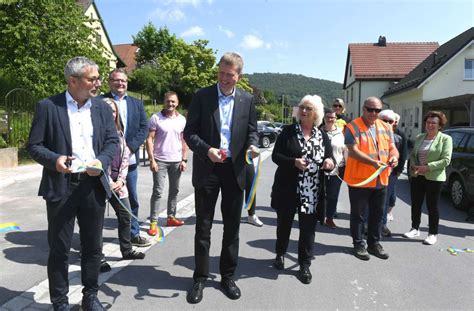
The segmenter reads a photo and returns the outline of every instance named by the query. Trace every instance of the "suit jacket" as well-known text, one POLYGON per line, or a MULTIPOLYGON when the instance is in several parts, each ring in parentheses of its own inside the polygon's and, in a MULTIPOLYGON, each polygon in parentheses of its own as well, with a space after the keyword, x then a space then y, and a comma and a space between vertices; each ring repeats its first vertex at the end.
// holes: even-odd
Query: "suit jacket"
MULTIPOLYGON (((72 155, 72 149, 69 119, 67 109, 65 91, 49 98, 44 99, 37 103, 35 114, 30 132, 27 148, 31 157, 40 164, 44 166, 38 195, 42 196, 46 201, 57 201, 62 199, 67 193, 69 181, 69 174, 60 173, 56 169, 56 161, 60 155, 72 155)), ((93 148, 97 159, 101 161, 104 171, 107 172, 108 168, 117 149, 119 141, 112 114, 111 108, 105 103, 95 98, 92 98, 91 115, 93 130, 93 148)), ((102 173, 101 181, 109 198, 111 193, 105 175, 102 173)))
MULTIPOLYGON (((272 155, 272 159, 278 166, 276 171, 272 188, 271 199, 271 207, 275 209, 296 209, 297 203, 297 193, 299 169, 295 165, 295 158, 302 158, 302 150, 297 137, 297 133, 295 123, 284 127, 283 131, 279 135, 275 144, 272 155)), ((319 171, 319 186, 318 201, 316 209, 316 213, 319 220, 324 220, 325 208, 324 172, 321 168, 319 171)), ((327 158, 331 158, 335 164, 336 162, 332 154, 332 147, 327 133, 321 130, 322 134, 324 150, 324 156, 323 161, 327 158)))
MULTIPOLYGON (((127 129, 125 139, 128 146, 132 154, 135 154, 136 158, 138 164, 140 157, 139 152, 139 148, 144 142, 148 134, 148 122, 143 103, 142 101, 134 97, 127 95, 126 99, 127 105, 127 129)), ((100 97, 102 98, 105 97, 113 99, 113 95, 109 92, 100 97)))
MULTIPOLYGON (((189 147, 193 152, 193 169, 192 178, 193 186, 197 188, 203 187, 212 171, 215 164, 208 158, 207 153, 211 147, 220 149, 220 130, 221 126, 219 109, 217 84, 204 88, 195 93, 188 110, 187 120, 184 132, 184 138, 189 147)), ((230 150, 232 154, 232 159, 235 175, 240 188, 244 191, 245 185, 245 155, 246 151, 251 144, 257 146, 258 140, 255 106, 253 100, 253 96, 246 92, 236 89, 235 94, 232 122, 230 150)))
MULTIPOLYGON (((449 135, 439 132, 432 143, 428 152, 427 161, 430 171, 424 175, 427 180, 436 181, 446 181, 446 174, 445 169, 449 164, 451 160, 452 150, 452 139, 449 135)), ((410 158, 410 175, 414 177, 414 170, 411 168, 415 165, 419 165, 418 157, 418 153, 422 143, 426 136, 426 133, 422 133, 417 136, 410 158)))

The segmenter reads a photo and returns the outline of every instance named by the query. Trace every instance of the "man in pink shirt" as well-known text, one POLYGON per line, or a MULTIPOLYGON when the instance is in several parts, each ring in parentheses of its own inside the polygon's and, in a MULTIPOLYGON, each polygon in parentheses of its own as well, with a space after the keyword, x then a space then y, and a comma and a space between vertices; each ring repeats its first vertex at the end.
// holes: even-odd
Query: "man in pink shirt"
POLYGON ((166 175, 168 175, 169 181, 169 189, 167 207, 167 226, 182 226, 184 222, 176 217, 177 196, 179 191, 179 184, 181 173, 186 169, 188 148, 183 138, 183 131, 187 120, 176 109, 179 104, 178 95, 174 92, 170 91, 164 94, 164 107, 160 112, 156 113, 150 118, 149 125, 149 132, 146 141, 146 146, 150 163, 150 169, 153 174, 153 189, 150 201, 150 228, 147 233, 152 236, 157 235, 157 229, 158 215, 161 211, 160 207, 160 203, 163 192, 166 175))

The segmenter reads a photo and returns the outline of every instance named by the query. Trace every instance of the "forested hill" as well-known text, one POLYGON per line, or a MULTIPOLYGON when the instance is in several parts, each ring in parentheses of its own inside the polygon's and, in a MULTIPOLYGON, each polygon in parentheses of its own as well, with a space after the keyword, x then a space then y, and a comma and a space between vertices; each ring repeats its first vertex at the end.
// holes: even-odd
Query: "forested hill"
POLYGON ((254 73, 243 75, 248 78, 251 85, 256 87, 263 92, 268 91, 272 92, 276 100, 278 100, 282 94, 289 96, 289 102, 293 105, 297 104, 302 97, 307 94, 315 95, 316 94, 322 96, 324 104, 330 104, 334 98, 343 96, 342 84, 336 82, 314 78, 307 77, 302 75, 273 73, 254 73))

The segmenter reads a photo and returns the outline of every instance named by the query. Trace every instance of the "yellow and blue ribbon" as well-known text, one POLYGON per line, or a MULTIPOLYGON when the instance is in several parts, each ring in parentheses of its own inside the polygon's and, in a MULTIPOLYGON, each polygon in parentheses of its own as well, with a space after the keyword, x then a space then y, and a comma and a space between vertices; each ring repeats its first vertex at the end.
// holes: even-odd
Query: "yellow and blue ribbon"
POLYGON ((17 223, 13 222, 8 222, 10 223, 6 223, 0 224, 0 233, 14 231, 20 231, 20 228, 17 223))
MULTIPOLYGON (((256 195, 256 190, 258 185, 261 168, 261 158, 260 153, 257 158, 258 158, 256 169, 250 192, 248 196, 247 203, 246 201, 245 208, 247 210, 249 210, 252 205, 256 195)), ((249 149, 246 153, 246 163, 250 165, 253 165, 253 160, 251 156, 250 157, 250 152, 249 149)))
MULTIPOLYGON (((360 187, 365 185, 369 183, 378 177, 384 170, 388 168, 388 166, 386 165, 381 165, 374 173, 365 180, 359 183, 355 184, 350 184, 346 182, 347 185, 353 187, 360 187)), ((342 181, 345 181, 342 179, 337 175, 342 181)))

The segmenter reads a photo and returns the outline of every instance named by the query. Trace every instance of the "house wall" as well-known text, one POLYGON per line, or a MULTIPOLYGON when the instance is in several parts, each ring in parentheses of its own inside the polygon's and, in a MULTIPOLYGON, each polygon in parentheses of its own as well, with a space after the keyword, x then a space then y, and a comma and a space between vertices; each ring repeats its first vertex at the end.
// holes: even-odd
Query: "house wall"
POLYGON ((401 116, 398 127, 406 134, 407 138, 413 142, 417 135, 422 132, 423 104, 423 91, 420 89, 413 89, 406 92, 392 95, 384 98, 384 102, 388 104, 390 108, 401 116))
MULTIPOLYGON (((90 5, 86 11, 85 10, 85 14, 90 20, 88 26, 96 30, 98 35, 96 38, 91 38, 91 41, 95 44, 99 38, 105 49, 106 49, 103 54, 104 57, 109 60, 109 64, 110 68, 116 68, 117 61, 117 57, 114 55, 112 46, 108 39, 101 22, 100 21, 96 10, 94 5, 90 5)), ((107 70, 103 72, 110 71, 107 70)))
POLYGON ((372 96, 381 97, 385 91, 387 91, 392 82, 389 81, 357 81, 349 86, 344 92, 344 97, 348 99, 347 103, 346 114, 353 119, 361 115, 362 111, 363 103, 365 99, 372 96), (352 91, 353 95, 351 96, 352 91))
POLYGON ((474 44, 471 44, 470 47, 466 48, 462 52, 452 59, 448 61, 445 65, 423 85, 423 101, 429 101, 452 97, 467 94, 474 94, 474 80, 464 80, 464 65, 465 59, 474 59, 474 44))

